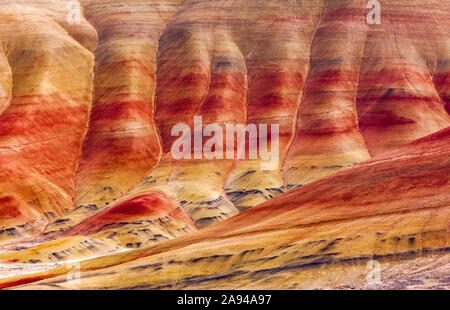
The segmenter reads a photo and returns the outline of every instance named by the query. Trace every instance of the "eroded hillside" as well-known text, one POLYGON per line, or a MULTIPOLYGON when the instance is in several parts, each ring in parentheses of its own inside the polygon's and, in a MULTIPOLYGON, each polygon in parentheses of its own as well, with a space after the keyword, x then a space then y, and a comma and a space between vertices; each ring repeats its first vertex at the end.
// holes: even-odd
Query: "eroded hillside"
MULTIPOLYGON (((361 275, 367 260, 374 257, 389 263, 447 253, 448 245, 449 168, 448 155, 450 44, 449 1, 397 0, 382 3, 381 24, 367 24, 367 1, 311 0, 307 1, 255 0, 186 1, 178 0, 102 0, 68 1, 58 0, 0 0, 0 247, 0 261, 19 264, 18 278, 3 279, 5 286, 30 282, 68 272, 66 266, 30 276, 42 264, 81 260, 84 272, 111 267, 82 282, 82 288, 122 288, 126 287, 165 288, 195 287, 294 288, 359 285, 361 279, 348 279, 352 270, 361 275), (204 124, 235 125, 279 125, 279 161, 273 170, 262 169, 262 159, 174 159, 170 150, 175 141, 171 128, 181 123, 193 126, 194 116, 201 116, 204 124), (331 281, 317 276, 319 271, 336 275, 331 281), (134 274, 152 270, 148 278, 138 279, 134 274)), ((60 277, 50 283, 70 288, 60 277)), ((446 269, 446 254, 437 269, 446 269)))

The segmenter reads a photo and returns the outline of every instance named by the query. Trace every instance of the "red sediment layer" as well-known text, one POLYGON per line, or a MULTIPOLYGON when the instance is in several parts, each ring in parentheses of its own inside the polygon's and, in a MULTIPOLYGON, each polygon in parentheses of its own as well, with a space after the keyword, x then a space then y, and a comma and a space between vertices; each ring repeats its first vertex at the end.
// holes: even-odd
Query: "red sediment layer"
POLYGON ((112 207, 93 216, 87 219, 81 223, 75 226, 64 234, 64 236, 77 235, 87 236, 98 232, 109 227, 111 225, 141 220, 148 220, 157 219, 163 217, 170 217, 194 228, 195 226, 191 219, 177 203, 162 193, 153 192, 149 194, 138 196, 112 207))
POLYGON ((98 36, 82 15, 81 25, 68 25, 63 0, 22 1, 19 7, 8 0, 1 7, 0 48, 0 158, 2 178, 8 179, 0 185, 5 197, 13 197, 20 209, 30 204, 30 212, 50 212, 58 215, 72 210, 71 196, 77 205, 109 206, 137 187, 139 194, 151 192, 150 183, 163 187, 167 195, 184 202, 182 206, 205 205, 210 218, 216 203, 243 209, 254 206, 293 186, 306 184, 398 147, 450 125, 448 43, 448 13, 439 6, 433 8, 418 0, 384 3, 381 25, 368 25, 366 1, 314 1, 283 3, 276 1, 235 1, 119 0, 85 1, 84 13, 98 32, 99 44, 96 53, 93 107, 90 111, 91 55, 82 45, 92 51, 98 36), (280 148, 279 167, 272 171, 262 170, 260 160, 220 161, 172 161, 169 154, 176 137, 170 136, 173 125, 180 123, 192 125, 194 115, 203 116, 203 124, 278 124, 280 148), (150 172, 160 163, 154 179, 150 172), (90 112, 89 132, 84 136, 90 112))
POLYGON ((156 71, 156 56, 158 48, 159 35, 167 21, 174 12, 176 6, 164 6, 164 3, 144 3, 137 7, 131 2, 124 3, 119 6, 113 1, 87 6, 84 13, 98 31, 100 40, 96 53, 97 60, 96 67, 94 100, 90 123, 77 173, 75 203, 79 205, 94 204, 102 206, 121 196, 144 179, 147 174, 158 163, 161 152, 161 148, 153 114, 154 106, 156 71))
POLYGON ((27 284, 50 278, 51 278, 55 275, 47 274, 49 275, 44 275, 40 276, 23 278, 19 280, 15 281, 8 282, 4 282, 0 284, 0 289, 4 289, 10 287, 18 286, 27 284))
POLYGON ((263 226, 282 225, 297 225, 309 223, 317 220, 321 221, 398 211, 424 207, 422 201, 437 201, 442 197, 446 197, 449 189, 450 157, 450 127, 441 131, 406 145, 398 149, 362 163, 354 167, 287 193, 253 209, 249 210, 233 219, 222 225, 232 227, 236 231, 242 228, 248 228, 249 218, 256 226, 263 226), (298 210, 298 216, 288 212, 298 210), (285 215, 277 219, 276 215, 285 215), (303 213, 304 220, 300 219, 303 213))
MULTIPOLYGON (((395 150, 359 164, 355 166, 276 197, 271 200, 216 225, 169 242, 161 248, 168 251, 187 246, 191 244, 217 238, 233 238, 239 235, 245 236, 260 232, 276 231, 294 227, 305 226, 342 220, 403 212, 442 205, 448 199, 450 167, 450 127, 413 142, 395 150)), ((148 254, 153 255, 159 247, 148 249, 148 254)), ((146 252, 139 257, 146 257, 146 252)))
POLYGON ((363 61, 361 66, 357 100, 357 105, 360 129, 365 138, 369 150, 372 155, 377 155, 395 148, 448 126, 450 119, 444 109, 443 104, 439 95, 443 90, 438 88, 433 81, 433 75, 443 71, 442 61, 445 55, 440 36, 448 32, 439 20, 442 16, 436 11, 436 14, 421 10, 419 4, 410 3, 401 9, 394 4, 384 6, 383 22, 376 27, 370 27, 367 36, 363 61), (435 49, 425 49, 424 46, 433 46, 435 49), (433 24, 434 31, 430 31, 430 24, 433 24))
POLYGON ((1 235, 1 245, 32 238, 43 229, 48 220, 62 215, 73 209, 72 198, 75 172, 88 119, 92 91, 91 87, 93 58, 91 53, 74 39, 81 33, 86 37, 79 42, 92 49, 96 41, 96 33, 83 17, 78 26, 72 26, 65 22, 68 10, 64 1, 44 1, 17 4, 16 1, 3 1, 0 10, 0 42, 3 46, 1 53, 7 56, 0 59, 0 96, 4 95, 5 89, 9 97, 6 104, 0 103, 0 184, 0 195, 10 198, 0 204, 4 216, 1 220, 0 225, 8 234, 1 235))
POLYGON ((290 185, 302 185, 323 177, 369 158, 363 139, 359 131, 355 100, 358 84, 358 71, 362 60, 367 26, 364 19, 363 8, 342 7, 338 8, 330 7, 325 12, 315 32, 311 47, 310 66, 304 93, 298 114, 296 135, 291 145, 288 156, 284 165, 284 178, 286 183, 290 185))

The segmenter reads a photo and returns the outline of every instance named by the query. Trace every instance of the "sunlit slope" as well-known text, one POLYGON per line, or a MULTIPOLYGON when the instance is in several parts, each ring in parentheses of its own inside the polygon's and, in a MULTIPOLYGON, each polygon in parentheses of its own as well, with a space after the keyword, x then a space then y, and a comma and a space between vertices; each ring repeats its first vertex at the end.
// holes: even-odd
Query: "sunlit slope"
MULTIPOLYGON (((30 285, 26 288, 172 288, 300 288, 335 287, 349 283, 349 277, 358 283, 365 281, 367 261, 377 259, 383 267, 435 255, 443 257, 440 269, 445 268, 449 243, 450 187, 449 173, 450 167, 450 128, 441 131, 366 162, 290 192, 223 222, 192 234, 175 239, 147 249, 95 259, 82 263, 81 283, 67 282, 65 277, 58 277, 30 285)), ((3 279, 4 285, 13 280, 3 279)))
POLYGON ((0 8, 0 108, 0 246, 34 238, 43 230, 48 222, 65 214, 73 209, 72 198, 74 187, 75 172, 90 113, 94 57, 91 52, 97 42, 97 34, 94 29, 83 17, 77 25, 71 25, 66 22, 67 10, 65 1, 15 1, 1 0, 0 8))
MULTIPOLYGON (((147 195, 163 195, 185 211, 199 229, 208 227, 292 189, 325 177, 449 126, 449 5, 446 1, 398 0, 383 3, 381 25, 367 24, 367 1, 318 0, 298 1, 266 0, 179 1, 175 0, 83 0, 71 7, 64 0, 0 0, 0 172, 0 246, 56 238, 97 214, 147 195), (279 158, 272 170, 262 168, 260 159, 216 159, 174 160, 171 153, 173 125, 182 123, 192 126, 194 116, 202 116, 204 125, 279 125, 279 158), (69 18, 73 7, 80 9, 78 22, 69 18)), ((119 239, 140 243, 130 234, 119 239)), ((172 233, 178 236, 178 223, 172 233)))

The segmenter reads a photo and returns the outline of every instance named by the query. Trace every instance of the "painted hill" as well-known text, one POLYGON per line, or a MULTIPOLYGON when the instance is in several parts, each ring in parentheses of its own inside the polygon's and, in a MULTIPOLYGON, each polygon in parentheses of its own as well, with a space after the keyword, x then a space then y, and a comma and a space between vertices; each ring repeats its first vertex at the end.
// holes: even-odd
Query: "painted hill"
MULTIPOLYGON (((8 287, 68 273, 65 261, 80 261, 89 278, 80 283, 83 288, 238 288, 362 287, 362 273, 369 258, 378 260, 393 273, 431 265, 438 273, 447 268, 449 184, 449 77, 450 2, 434 0, 393 0, 382 4, 381 24, 367 24, 367 0, 313 0, 293 1, 271 0, 74 0, 69 7, 66 0, 0 0, 0 229, 0 282, 8 287), (173 159, 171 151, 174 141, 172 126, 182 123, 193 126, 195 116, 201 116, 205 125, 279 125, 279 161, 272 170, 262 168, 262 159, 173 159), (147 270, 149 276, 135 277, 147 270), (439 256, 435 265, 429 262, 439 256)), ((62 283, 63 276, 47 280, 59 287, 73 287, 73 282, 62 283)), ((423 277, 419 280, 438 287, 446 284, 423 277)), ((249 134, 244 143, 257 143, 249 134)), ((405 286, 415 281, 408 274, 405 286)), ((226 145, 216 146, 225 153, 226 145)))
MULTIPOLYGON (((328 177, 282 195, 223 222, 197 232, 139 251, 134 251, 82 262, 82 283, 72 283, 62 276, 26 288, 47 288, 51 287, 94 289, 139 288, 197 288, 210 289, 217 287, 230 289, 243 288, 274 289, 337 287, 343 285, 348 281, 364 282, 366 265, 369 260, 378 260, 385 266, 401 264, 413 259, 428 259, 432 257, 444 257, 439 261, 448 269, 448 225, 450 217, 450 155, 450 127, 442 131, 328 177)), ((414 276, 409 279, 413 285, 414 276)))

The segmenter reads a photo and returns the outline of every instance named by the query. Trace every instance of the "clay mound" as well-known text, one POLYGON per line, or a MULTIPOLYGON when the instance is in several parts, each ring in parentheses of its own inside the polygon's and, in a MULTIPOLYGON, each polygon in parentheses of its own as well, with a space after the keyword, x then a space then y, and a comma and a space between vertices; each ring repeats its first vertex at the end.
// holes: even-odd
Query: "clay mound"
MULTIPOLYGON (((34 264, 39 265, 51 263, 62 263, 70 261, 80 261, 109 254, 126 251, 135 248, 143 248, 196 231, 197 229, 189 215, 173 200, 168 198, 162 193, 152 193, 124 201, 115 206, 87 218, 80 223, 69 229, 65 230, 66 220, 55 221, 53 234, 43 234, 38 238, 29 243, 23 243, 15 247, 11 246, 6 253, 0 253, 0 264, 34 264)), ((24 266, 24 274, 27 269, 32 270, 29 266, 24 266)), ((11 269, 18 269, 15 265, 11 269)))
POLYGON ((432 8, 423 2, 389 3, 383 6, 384 17, 382 25, 368 25, 366 1, 308 1, 282 4, 278 1, 194 1, 160 1, 151 4, 129 0, 118 7, 115 0, 85 3, 85 15, 98 31, 101 40, 97 53, 96 93, 90 127, 77 177, 76 207, 101 208, 124 195, 131 199, 138 194, 161 191, 179 202, 201 228, 221 221, 289 190, 329 175, 448 126, 450 119, 445 110, 447 86, 446 46, 439 38, 448 35, 448 28, 441 22, 447 13, 436 4, 432 8), (176 138, 171 136, 171 128, 178 123, 191 124, 195 115, 202 115, 204 123, 231 124, 280 124, 279 165, 272 171, 262 169, 260 160, 217 161, 211 160, 173 160, 169 151, 176 138), (155 127, 160 131, 162 156, 154 170, 159 155, 159 149, 138 148, 158 144, 155 127), (138 75, 140 80, 150 78, 145 85, 131 83, 138 75), (424 49, 420 38, 425 38, 430 49, 424 49), (435 25, 431 34, 429 23, 435 25))
POLYGON ((156 57, 158 50, 159 35, 177 8, 177 1, 145 1, 94 1, 85 6, 84 14, 99 33, 99 43, 95 52, 95 72, 93 105, 87 134, 83 146, 83 151, 77 171, 74 200, 76 207, 94 205, 100 208, 122 196, 146 177, 159 161, 161 153, 160 141, 154 119, 156 80, 156 57))
POLYGON ((0 5, 0 40, 2 47, 0 51, 0 194, 2 201, 0 205, 3 215, 0 226, 5 233, 1 238, 0 246, 33 238, 44 229, 46 223, 69 212, 73 208, 72 197, 75 172, 87 124, 91 102, 93 65, 94 58, 90 50, 95 46, 97 38, 95 30, 82 18, 77 26, 61 21, 68 13, 66 1, 9 1, 1 0, 0 5))
POLYGON ((104 239, 115 242, 124 247, 139 247, 166 240, 194 231, 197 229, 188 214, 174 201, 167 198, 163 193, 151 193, 153 194, 142 195, 126 201, 99 213, 89 218, 62 234, 62 236, 72 236, 76 235, 87 236, 99 239, 104 239))

